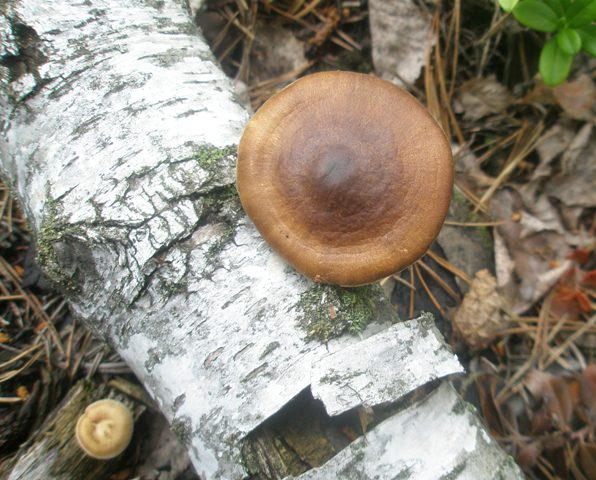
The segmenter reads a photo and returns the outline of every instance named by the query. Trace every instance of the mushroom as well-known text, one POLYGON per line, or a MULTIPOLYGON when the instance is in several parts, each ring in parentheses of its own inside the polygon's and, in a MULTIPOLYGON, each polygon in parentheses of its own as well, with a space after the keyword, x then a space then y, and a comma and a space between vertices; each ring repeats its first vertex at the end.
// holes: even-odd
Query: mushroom
POLYGON ((121 454, 129 444, 133 434, 133 418, 131 412, 125 405, 118 401, 110 399, 102 399, 89 405, 78 420, 76 427, 76 438, 81 449, 92 458, 103 460, 113 458, 121 454))
POLYGON ((443 132, 427 111, 408 93, 391 83, 369 75, 347 72, 323 72, 301 78, 273 96, 260 108, 247 125, 238 147, 237 186, 242 206, 264 238, 288 263, 317 282, 353 286, 375 282, 406 267, 423 255, 438 234, 447 212, 453 186, 453 164, 450 146, 443 132))

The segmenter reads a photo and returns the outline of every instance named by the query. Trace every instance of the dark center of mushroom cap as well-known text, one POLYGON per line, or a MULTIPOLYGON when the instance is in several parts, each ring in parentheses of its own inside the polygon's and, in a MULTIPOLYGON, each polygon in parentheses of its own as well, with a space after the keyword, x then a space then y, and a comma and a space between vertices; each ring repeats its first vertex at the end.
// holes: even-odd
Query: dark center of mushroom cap
POLYGON ((400 181, 400 165, 397 159, 397 149, 391 131, 378 124, 375 130, 366 129, 357 118, 352 117, 342 121, 329 117, 325 127, 325 135, 304 130, 293 132, 289 148, 280 152, 276 175, 279 180, 279 192, 284 202, 291 206, 292 213, 300 224, 305 226, 311 237, 309 241, 315 244, 355 245, 365 243, 368 239, 382 235, 389 231, 403 204, 395 195, 400 181), (388 164, 395 164, 389 172, 383 166, 388 164))
POLYGON ((353 151, 349 147, 339 144, 335 144, 321 148, 318 156, 314 159, 313 180, 316 189, 324 196, 342 195, 342 191, 349 187, 357 179, 359 170, 358 166, 358 162, 353 151))

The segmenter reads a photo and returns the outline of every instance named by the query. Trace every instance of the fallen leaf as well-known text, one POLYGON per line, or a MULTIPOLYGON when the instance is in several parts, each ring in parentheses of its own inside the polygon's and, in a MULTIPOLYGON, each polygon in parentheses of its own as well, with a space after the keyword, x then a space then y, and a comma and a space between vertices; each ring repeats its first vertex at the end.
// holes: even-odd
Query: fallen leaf
POLYGON ((596 288, 596 270, 592 270, 592 271, 585 272, 582 278, 581 283, 588 288, 596 288))
POLYGON ((586 74, 581 74, 578 78, 572 81, 567 81, 553 89, 554 96, 557 102, 563 109, 566 115, 573 119, 590 121, 594 119, 596 100, 596 87, 590 75, 586 74))
POLYGON ((463 83, 458 92, 458 113, 463 113, 465 119, 473 121, 478 120, 489 115, 498 114, 503 114, 508 107, 513 104, 514 100, 511 94, 507 88, 493 78, 474 78, 463 83))
POLYGON ((372 40, 372 57, 376 71, 382 78, 401 85, 413 84, 419 77, 425 62, 425 55, 432 42, 431 27, 431 19, 427 12, 422 9, 411 0, 404 0, 397 2, 390 2, 383 0, 369 0, 369 6, 370 28, 372 40))
POLYGON ((572 141, 561 157, 559 168, 559 172, 544 184, 544 192, 548 195, 556 198, 568 206, 580 206, 586 208, 596 207, 596 139, 593 134, 593 123, 586 123, 577 133, 572 141))
POLYGON ((576 265, 572 265, 559 280, 553 292, 550 307, 550 312, 556 317, 566 316, 568 319, 578 321, 581 313, 588 313, 592 311, 592 305, 587 293, 587 283, 584 283, 585 280, 591 281, 591 272, 584 272, 576 265))
POLYGON ((541 196, 531 205, 527 205, 519 191, 511 188, 505 188, 495 194, 490 203, 492 217, 504 219, 504 223, 496 227, 494 234, 495 242, 495 260, 500 288, 513 312, 518 314, 527 311, 555 285, 563 273, 569 269, 571 262, 567 257, 571 249, 571 243, 579 242, 578 238, 566 231, 555 208, 546 196, 541 196))
POLYGON ((516 461, 521 468, 525 471, 528 471, 532 469, 536 463, 536 462, 542 451, 542 444, 538 441, 534 441, 529 443, 522 446, 516 456, 516 461))
POLYGON ((256 26, 255 39, 251 51, 250 63, 251 67, 249 85, 255 85, 295 70, 307 63, 304 43, 296 38, 291 31, 280 26, 266 24, 259 21, 256 26))
POLYGON ((574 408, 574 400, 568 384, 565 379, 551 374, 534 369, 529 372, 524 379, 523 384, 530 392, 537 403, 538 408, 534 417, 535 426, 540 428, 535 432, 538 433, 544 429, 548 429, 548 425, 545 419, 551 418, 553 427, 566 428, 569 424, 571 420, 574 408))
MULTIPOLYGON (((580 264, 581 265, 586 264, 590 259, 591 253, 590 249, 578 247, 569 254, 568 258, 580 264)), ((596 283, 596 274, 594 280, 596 283)), ((583 280, 587 283, 589 281, 583 280)))

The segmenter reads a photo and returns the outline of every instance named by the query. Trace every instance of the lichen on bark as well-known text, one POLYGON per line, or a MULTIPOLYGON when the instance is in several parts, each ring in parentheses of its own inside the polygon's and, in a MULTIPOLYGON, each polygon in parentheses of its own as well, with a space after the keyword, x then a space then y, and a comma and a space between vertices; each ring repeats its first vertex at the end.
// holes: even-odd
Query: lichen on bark
POLYGON ((37 261, 51 281, 59 288, 63 289, 68 292, 73 293, 78 291, 82 282, 77 282, 76 278, 64 270, 66 264, 60 254, 60 245, 66 244, 68 235, 72 238, 77 235, 82 235, 82 229, 71 224, 63 217, 60 202, 49 195, 46 202, 41 226, 35 239, 35 243, 37 251, 37 261))
MULTIPOLYGON (((382 308, 388 304, 381 289, 378 285, 370 285, 359 287, 349 288, 332 285, 313 284, 311 288, 300 295, 300 299, 293 307, 298 313, 297 322, 301 329, 305 332, 308 339, 316 340, 323 343, 340 336, 346 332, 355 335, 360 334, 372 320, 379 317, 379 311, 386 313, 392 309, 382 308)), ((397 316, 393 315, 393 320, 397 320, 397 316)), ((390 314, 388 318, 392 318, 390 314)))

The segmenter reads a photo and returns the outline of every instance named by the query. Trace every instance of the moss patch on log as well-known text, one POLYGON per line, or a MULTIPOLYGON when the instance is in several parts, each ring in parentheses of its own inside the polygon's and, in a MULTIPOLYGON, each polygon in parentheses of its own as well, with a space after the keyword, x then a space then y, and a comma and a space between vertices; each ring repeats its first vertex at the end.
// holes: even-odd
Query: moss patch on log
POLYGON ((207 144, 199 147, 195 155, 196 160, 202 169, 215 176, 219 175, 221 169, 232 166, 230 163, 235 161, 237 147, 234 145, 229 145, 222 148, 207 144))
MULTIPOLYGON (((353 288, 316 284, 301 295, 299 300, 293 307, 299 312, 298 323, 309 339, 317 340, 324 343, 345 333, 358 334, 375 318, 390 311, 386 308, 378 308, 387 304, 381 288, 377 285, 370 285, 353 288)), ((386 319, 394 321, 398 319, 395 314, 389 314, 386 319)))
POLYGON ((66 237, 70 236, 74 236, 82 234, 82 230, 66 221, 61 214, 60 203, 48 195, 48 200, 46 204, 43 220, 36 239, 37 257, 37 262, 42 268, 44 272, 57 287, 69 292, 74 292, 77 290, 76 283, 72 276, 63 269, 64 262, 59 256, 57 245, 65 242, 66 237))

